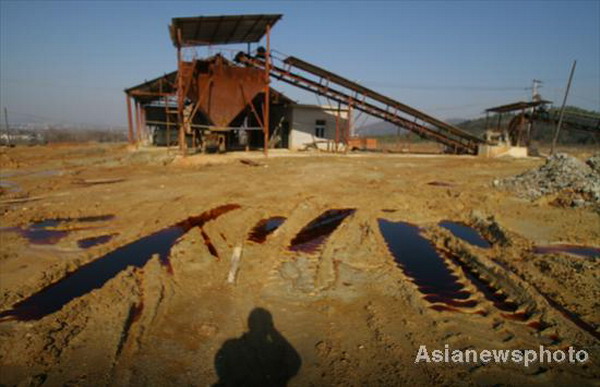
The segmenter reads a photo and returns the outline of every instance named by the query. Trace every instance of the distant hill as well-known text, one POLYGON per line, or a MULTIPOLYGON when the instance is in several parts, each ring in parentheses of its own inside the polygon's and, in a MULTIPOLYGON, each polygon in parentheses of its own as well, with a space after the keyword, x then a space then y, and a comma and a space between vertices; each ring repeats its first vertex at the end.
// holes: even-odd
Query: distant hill
POLYGON ((457 125, 462 123, 468 120, 464 118, 448 118, 443 121, 452 125, 457 125))
MULTIPOLYGON (((355 135, 359 136, 370 137, 378 137, 383 136, 398 135, 398 127, 386 121, 380 121, 357 128, 356 127, 355 135)), ((404 134, 407 130, 400 129, 400 134, 404 134)))

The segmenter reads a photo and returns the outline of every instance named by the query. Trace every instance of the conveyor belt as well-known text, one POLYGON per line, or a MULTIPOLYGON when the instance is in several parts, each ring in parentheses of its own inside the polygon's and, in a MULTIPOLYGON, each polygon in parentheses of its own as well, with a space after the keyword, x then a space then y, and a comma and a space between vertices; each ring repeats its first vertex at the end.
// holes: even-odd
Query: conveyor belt
MULTIPOLYGON (((375 117, 385 120, 417 134, 422 137, 439 142, 447 146, 456 153, 476 154, 478 145, 484 143, 483 140, 426 114, 347 79, 314 65, 294 57, 289 57, 282 61, 282 65, 270 64, 270 76, 290 84, 346 105, 351 105, 355 108, 375 117), (299 71, 306 73, 306 75, 300 75, 299 71)), ((265 66, 264 58, 249 56, 243 53, 239 53, 236 58, 238 62, 264 70, 265 66)))

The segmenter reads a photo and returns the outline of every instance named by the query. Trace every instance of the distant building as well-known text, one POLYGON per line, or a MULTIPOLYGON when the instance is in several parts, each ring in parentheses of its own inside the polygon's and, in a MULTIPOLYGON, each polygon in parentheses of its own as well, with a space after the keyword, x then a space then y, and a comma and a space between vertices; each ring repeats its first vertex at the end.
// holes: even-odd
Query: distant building
POLYGON ((44 135, 38 132, 24 130, 20 130, 9 133, 5 132, 0 133, 0 145, 39 145, 44 144, 47 142, 44 135))

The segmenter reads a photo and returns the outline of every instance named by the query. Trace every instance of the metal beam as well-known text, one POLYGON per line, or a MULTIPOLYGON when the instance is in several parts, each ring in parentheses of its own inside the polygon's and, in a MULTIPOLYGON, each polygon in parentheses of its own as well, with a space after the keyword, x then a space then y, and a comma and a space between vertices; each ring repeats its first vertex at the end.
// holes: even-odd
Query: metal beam
MULTIPOLYGON (((421 137, 428 138, 446 145, 454 150, 460 150, 461 152, 475 154, 477 151, 477 145, 483 142, 483 140, 472 141, 471 137, 467 138, 448 132, 436 127, 426 126, 416 122, 413 122, 399 115, 390 112, 369 102, 365 102, 339 90, 330 87, 325 90, 319 83, 271 64, 270 69, 270 73, 272 77, 313 93, 326 96, 332 100, 348 106, 351 102, 353 107, 375 117, 382 119, 416 133, 421 137)), ((260 69, 265 69, 265 62, 261 59, 240 53, 236 59, 240 62, 254 67, 260 69)))
POLYGON ((130 144, 133 144, 133 126, 132 117, 131 102, 129 94, 126 93, 127 112, 128 114, 128 139, 130 144))
POLYGON ((265 70, 265 95, 264 114, 263 118, 264 130, 264 153, 266 157, 268 157, 270 116, 270 66, 271 62, 270 39, 270 25, 266 25, 266 41, 267 47, 266 47, 265 70))

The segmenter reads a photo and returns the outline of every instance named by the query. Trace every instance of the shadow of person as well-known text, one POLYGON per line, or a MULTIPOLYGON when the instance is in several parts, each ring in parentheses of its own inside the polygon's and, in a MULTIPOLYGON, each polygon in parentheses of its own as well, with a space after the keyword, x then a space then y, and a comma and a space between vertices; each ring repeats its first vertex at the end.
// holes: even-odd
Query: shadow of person
POLYGON ((214 364, 219 380, 214 386, 286 386, 288 381, 297 374, 301 366, 301 357, 293 347, 275 328, 270 312, 262 308, 254 308, 248 316, 248 325, 249 331, 244 333, 241 337, 227 340, 216 354, 214 364))

